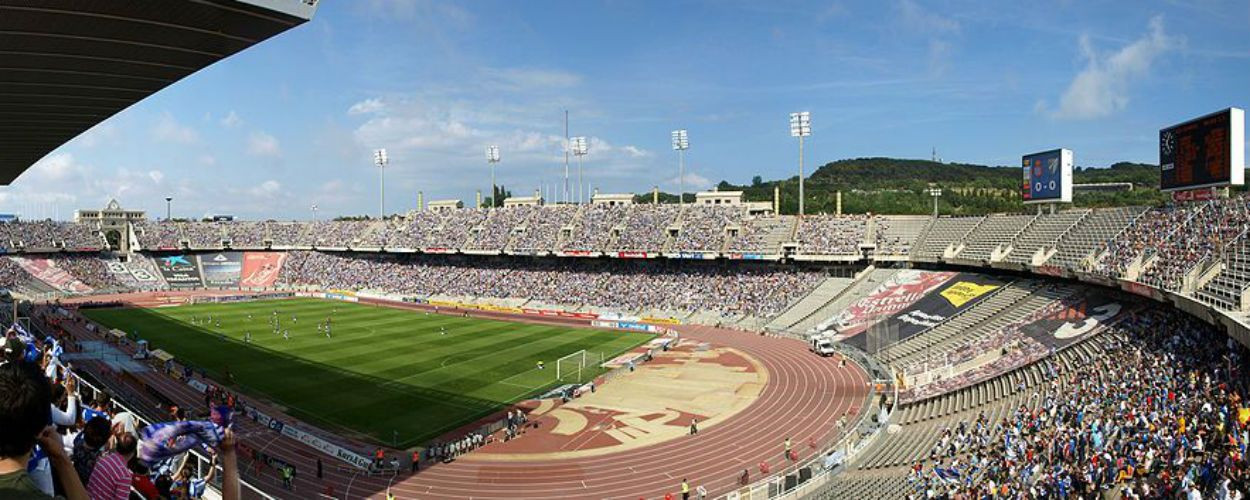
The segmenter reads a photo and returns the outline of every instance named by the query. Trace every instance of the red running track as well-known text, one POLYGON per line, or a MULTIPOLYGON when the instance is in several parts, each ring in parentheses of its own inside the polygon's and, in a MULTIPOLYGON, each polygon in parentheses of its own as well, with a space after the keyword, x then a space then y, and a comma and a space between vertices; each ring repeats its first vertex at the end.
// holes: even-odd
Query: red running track
MULTIPOLYGON (((660 498, 667 492, 678 494, 683 477, 689 480, 692 488, 703 484, 712 497, 733 491, 744 468, 749 470, 752 482, 762 478, 758 464, 765 460, 775 474, 791 463, 783 457, 783 441, 789 436, 802 462, 839 437, 836 421, 844 414, 857 416, 868 394, 868 377, 862 368, 852 362, 841 368, 834 360, 810 354, 804 342, 702 326, 677 326, 685 338, 736 348, 750 354, 764 366, 770 378, 755 402, 720 425, 700 429, 700 434, 598 457, 530 462, 496 462, 465 460, 426 468, 414 475, 365 476, 314 449, 244 419, 239 420, 241 439, 251 447, 293 462, 298 470, 294 492, 279 489, 273 472, 266 471, 259 477, 247 472, 244 477, 277 498, 314 498, 331 485, 336 498, 383 498, 388 487, 399 499, 660 498), (315 478, 315 460, 320 457, 324 466, 324 479, 315 478)), ((202 396, 185 385, 153 372, 143 379, 171 399, 189 404, 202 403, 202 396)))

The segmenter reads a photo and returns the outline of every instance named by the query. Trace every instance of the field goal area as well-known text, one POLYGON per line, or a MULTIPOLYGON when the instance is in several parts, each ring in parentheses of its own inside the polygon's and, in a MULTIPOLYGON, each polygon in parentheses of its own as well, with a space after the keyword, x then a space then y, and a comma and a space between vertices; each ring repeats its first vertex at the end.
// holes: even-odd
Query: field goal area
POLYGON ((573 383, 582 383, 586 381, 583 377, 588 377, 594 374, 593 368, 602 365, 604 358, 603 352, 592 353, 583 349, 558 359, 555 364, 556 380, 560 382, 573 383))

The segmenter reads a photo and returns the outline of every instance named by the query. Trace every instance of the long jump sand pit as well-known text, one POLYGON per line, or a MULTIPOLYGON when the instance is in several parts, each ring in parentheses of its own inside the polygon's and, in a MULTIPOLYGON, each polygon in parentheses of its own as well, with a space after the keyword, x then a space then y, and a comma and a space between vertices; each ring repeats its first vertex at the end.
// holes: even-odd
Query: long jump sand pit
POLYGON ((543 413, 536 420, 537 428, 527 428, 523 435, 510 441, 493 443, 461 459, 472 461, 538 461, 599 456, 655 444, 689 435, 691 420, 697 420, 699 431, 714 427, 749 406, 759 395, 768 381, 768 373, 758 361, 741 351, 725 347, 700 347, 696 342, 685 340, 679 345, 665 352, 658 352, 652 361, 638 366, 634 372, 617 377, 595 391, 543 413))

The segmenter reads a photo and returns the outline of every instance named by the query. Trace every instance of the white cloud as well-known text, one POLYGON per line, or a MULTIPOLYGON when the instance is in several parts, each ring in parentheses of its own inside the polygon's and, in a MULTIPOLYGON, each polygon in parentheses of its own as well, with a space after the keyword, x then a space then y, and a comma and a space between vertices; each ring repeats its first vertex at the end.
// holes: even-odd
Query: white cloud
POLYGON ((901 15, 901 19, 910 30, 923 32, 932 34, 955 33, 961 29, 958 21, 937 14, 929 11, 912 0, 901 0, 898 4, 898 9, 901 15))
POLYGON ((235 128, 242 124, 243 120, 239 116, 233 109, 227 115, 220 120, 220 124, 224 127, 229 128, 235 128))
POLYGON ((163 172, 156 170, 152 170, 148 172, 148 176, 153 182, 158 184, 161 183, 164 178, 163 172))
POLYGON ((708 189, 713 185, 713 182, 707 178, 694 172, 686 172, 683 177, 674 176, 669 179, 667 183, 669 187, 668 191, 675 192, 681 187, 679 180, 684 179, 684 188, 686 192, 700 191, 708 189))
POLYGON ((91 128, 76 139, 77 144, 87 148, 91 148, 103 144, 115 142, 119 134, 116 126, 106 121, 91 128))
POLYGON ((550 70, 530 68, 482 68, 481 72, 485 80, 486 85, 500 89, 517 91, 528 90, 540 90, 563 89, 579 85, 583 79, 580 75, 562 70, 550 70))
POLYGON ((199 138, 198 134, 194 128, 181 124, 168 113, 163 113, 152 129, 152 134, 156 141, 180 144, 193 144, 198 142, 199 138))
POLYGON ((59 153, 50 156, 35 164, 30 170, 37 176, 50 181, 65 181, 83 171, 84 168, 76 162, 74 156, 69 153, 59 153))
POLYGON ((282 187, 280 182, 271 179, 249 189, 249 194, 256 197, 271 197, 280 193, 282 187))
POLYGON ((198 160, 199 163, 205 166, 215 166, 217 163, 216 158, 212 155, 207 154, 199 156, 198 160))
POLYGON ((251 134, 248 141, 248 153, 256 156, 273 157, 277 157, 281 156, 281 149, 278 140, 273 136, 261 131, 258 131, 251 134))
POLYGON ((381 112, 385 107, 380 98, 371 98, 353 104, 348 110, 348 115, 356 115, 381 112))
POLYGON ((1130 100, 1129 85, 1148 75, 1153 65, 1161 55, 1178 47, 1182 40, 1167 35, 1164 31, 1163 19, 1156 15, 1149 23, 1149 31, 1139 39, 1113 53, 1099 54, 1093 46, 1089 35, 1082 35, 1080 39, 1081 56, 1086 60, 1086 67, 1078 73, 1060 98, 1058 108, 1050 112, 1051 117, 1063 119, 1090 119, 1108 116, 1125 108, 1130 100))

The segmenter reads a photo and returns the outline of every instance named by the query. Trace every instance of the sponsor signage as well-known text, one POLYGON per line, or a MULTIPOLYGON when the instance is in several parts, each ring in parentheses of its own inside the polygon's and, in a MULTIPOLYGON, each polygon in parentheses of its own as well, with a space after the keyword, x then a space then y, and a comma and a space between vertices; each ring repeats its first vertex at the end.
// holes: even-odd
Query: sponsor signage
POLYGON ((1177 191, 1173 191, 1171 195, 1173 202, 1204 201, 1214 199, 1216 196, 1215 192, 1213 188, 1202 188, 1204 189, 1177 191))
POLYGON ((56 262, 49 259, 11 257, 15 262, 24 270, 35 278, 64 292, 79 293, 87 293, 92 291, 91 287, 83 283, 65 270, 57 266, 56 262))
POLYGON ((1238 108, 1230 108, 1159 130, 1160 189, 1164 191, 1184 190, 1206 187, 1244 184, 1245 148, 1244 111, 1238 108))
POLYGON ((841 335, 848 336, 860 333, 873 324, 908 307, 958 274, 953 272, 938 272, 918 270, 901 270, 879 285, 873 292, 851 304, 834 319, 831 325, 841 335))
POLYGON ((682 251, 677 253, 677 258, 682 259, 690 259, 699 260, 714 259, 716 254, 711 253, 693 252, 682 251))
POLYGON ((169 286, 176 289, 187 289, 201 287, 203 284, 198 267, 193 257, 185 255, 170 255, 156 258, 158 270, 169 286))
MULTIPOLYGON (((974 305, 986 296, 1006 284, 991 276, 967 273, 959 273, 886 321, 887 332, 897 332, 897 338, 890 334, 889 342, 901 341, 939 324, 956 314, 974 305)), ((867 342, 866 335, 857 335, 843 341, 861 349, 866 349, 867 342)))
POLYGON ((648 258, 649 256, 648 252, 642 251, 621 251, 617 253, 617 258, 648 258))
POLYGON ((591 256, 593 251, 586 250, 566 250, 558 253, 562 256, 591 256))
POLYGON ((286 257, 286 252, 244 252, 243 257, 239 284, 244 287, 268 288, 273 286, 278 277, 286 257))
POLYGON ((240 276, 242 265, 242 252, 217 252, 208 254, 202 254, 197 256, 201 271, 204 285, 214 287, 238 287, 240 282, 240 276))

